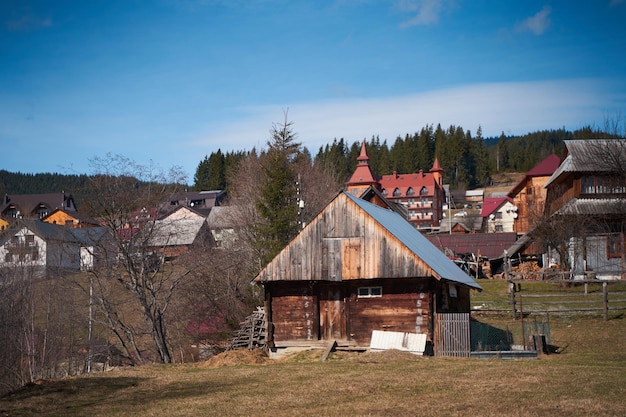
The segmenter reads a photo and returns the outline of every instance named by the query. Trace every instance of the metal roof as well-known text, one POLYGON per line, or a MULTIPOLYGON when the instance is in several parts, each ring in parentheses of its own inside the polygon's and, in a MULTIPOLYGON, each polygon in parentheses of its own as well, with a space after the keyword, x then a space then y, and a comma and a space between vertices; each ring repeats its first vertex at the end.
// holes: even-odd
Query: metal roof
POLYGON ((443 252, 447 249, 454 251, 455 254, 473 253, 474 255, 484 257, 490 259, 497 259, 502 257, 504 250, 508 248, 516 242, 517 234, 513 232, 509 233, 477 233, 455 234, 447 234, 441 233, 426 236, 428 240, 436 246, 443 252))
POLYGON ((150 244, 154 246, 167 246, 190 245, 193 243, 200 232, 205 222, 205 218, 188 218, 190 219, 163 220, 159 220, 155 222, 153 234, 150 239, 150 244))
POLYGON ((623 215, 626 204, 626 200, 619 198, 604 198, 600 199, 588 198, 574 198, 556 212, 561 214, 582 215, 597 215, 601 214, 608 215, 623 215))
POLYGON ((483 289, 475 281, 455 264, 414 227, 398 214, 391 210, 385 209, 344 192, 347 196, 384 228, 386 229, 419 258, 433 269, 435 274, 441 278, 477 289, 483 289))
POLYGON ((571 140, 565 141, 566 149, 566 157, 544 186, 546 188, 561 176, 566 173, 579 172, 600 172, 609 173, 615 171, 616 166, 626 167, 626 140, 622 139, 617 139, 595 140, 588 139, 586 140, 571 140))

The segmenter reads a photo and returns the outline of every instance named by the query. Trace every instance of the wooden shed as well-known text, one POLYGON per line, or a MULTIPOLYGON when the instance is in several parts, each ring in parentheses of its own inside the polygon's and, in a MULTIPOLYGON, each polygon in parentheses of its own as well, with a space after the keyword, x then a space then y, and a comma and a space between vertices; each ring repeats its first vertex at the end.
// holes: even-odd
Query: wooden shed
POLYGON ((373 330, 425 334, 435 354, 443 348, 445 333, 453 339, 458 339, 454 325, 443 331, 439 322, 444 320, 443 314, 461 314, 463 339, 467 339, 467 353, 464 347, 462 356, 469 355, 469 329, 470 289, 480 290, 480 286, 449 259, 399 214, 348 194, 342 191, 267 266, 255 277, 255 282, 264 286, 265 308, 268 323, 267 341, 270 348, 311 345, 335 341, 361 346, 370 345, 373 330))

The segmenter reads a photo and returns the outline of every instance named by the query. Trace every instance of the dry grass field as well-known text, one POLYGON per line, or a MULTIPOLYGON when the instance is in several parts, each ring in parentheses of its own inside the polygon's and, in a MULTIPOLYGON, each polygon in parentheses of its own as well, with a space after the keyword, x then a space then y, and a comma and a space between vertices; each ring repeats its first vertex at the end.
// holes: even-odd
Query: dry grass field
POLYGON ((419 357, 396 351, 377 353, 359 353, 336 352, 325 362, 320 361, 322 351, 307 351, 279 359, 268 359, 262 352, 236 351, 219 355, 204 363, 176 365, 157 365, 123 369, 31 384, 0 399, 0 416, 291 416, 626 416, 626 319, 614 312, 607 322, 595 317, 552 318, 552 340, 559 352, 533 360, 493 360, 419 357))

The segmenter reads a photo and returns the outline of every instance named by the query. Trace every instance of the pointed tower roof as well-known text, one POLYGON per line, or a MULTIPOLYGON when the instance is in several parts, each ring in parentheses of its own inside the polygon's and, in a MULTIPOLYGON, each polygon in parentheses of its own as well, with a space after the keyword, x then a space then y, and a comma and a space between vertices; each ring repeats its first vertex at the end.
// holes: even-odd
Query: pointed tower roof
POLYGON ((357 186, 370 185, 375 186, 378 190, 379 186, 378 183, 374 177, 370 169, 369 164, 369 158, 366 151, 365 141, 362 142, 360 155, 357 159, 357 166, 353 174, 349 180, 346 184, 348 188, 357 186))
POLYGON ((434 161, 433 165, 430 171, 431 173, 438 172, 442 172, 444 171, 440 165, 437 156, 434 161))

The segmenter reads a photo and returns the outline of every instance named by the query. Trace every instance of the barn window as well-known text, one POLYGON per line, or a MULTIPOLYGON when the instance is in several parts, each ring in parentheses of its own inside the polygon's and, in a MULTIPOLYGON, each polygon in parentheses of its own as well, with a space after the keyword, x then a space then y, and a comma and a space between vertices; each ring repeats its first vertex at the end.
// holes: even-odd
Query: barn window
POLYGON ((358 290, 358 297, 361 298, 365 298, 382 297, 382 288, 381 286, 377 286, 375 287, 359 287, 358 290))

